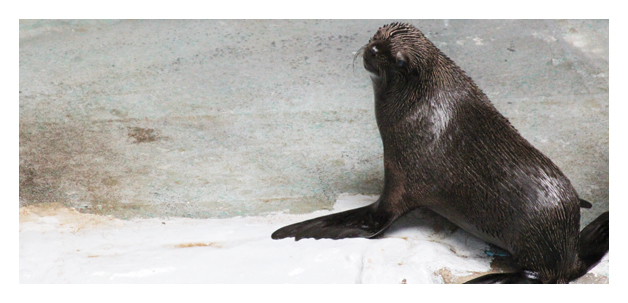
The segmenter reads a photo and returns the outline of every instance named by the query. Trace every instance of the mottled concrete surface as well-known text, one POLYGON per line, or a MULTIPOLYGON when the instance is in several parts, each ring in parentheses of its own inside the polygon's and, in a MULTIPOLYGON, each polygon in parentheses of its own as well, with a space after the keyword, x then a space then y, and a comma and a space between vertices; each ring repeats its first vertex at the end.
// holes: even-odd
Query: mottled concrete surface
MULTIPOLYGON (((110 214, 120 218, 164 216, 203 217, 227 217, 281 211, 300 213, 330 208, 340 193, 378 194, 383 182, 382 148, 374 117, 371 83, 359 60, 354 63, 354 54, 386 20, 230 21, 41 21, 21 20, 20 25, 20 206, 56 201, 89 213, 110 214)), ((595 204, 592 210, 583 210, 584 223, 608 209, 608 132, 609 21, 515 20, 466 21, 462 20, 405 20, 417 26, 476 81, 496 106, 531 143, 551 158, 568 176, 581 196, 595 204)))

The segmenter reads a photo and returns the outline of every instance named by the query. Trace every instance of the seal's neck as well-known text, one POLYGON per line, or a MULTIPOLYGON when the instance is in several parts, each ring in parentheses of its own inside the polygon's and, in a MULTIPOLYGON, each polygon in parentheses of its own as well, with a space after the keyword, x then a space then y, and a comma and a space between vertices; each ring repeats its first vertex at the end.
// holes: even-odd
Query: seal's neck
POLYGON ((459 90, 465 90, 464 82, 460 84, 455 83, 456 78, 449 74, 447 69, 443 69, 436 65, 435 68, 417 71, 410 74, 397 74, 391 73, 380 76, 375 75, 371 75, 372 84, 374 89, 375 107, 378 123, 387 122, 394 123, 405 117, 408 113, 416 111, 418 107, 428 106, 429 103, 440 102, 438 94, 444 93, 448 91, 459 90))
POLYGON ((431 69, 403 75, 387 74, 381 77, 372 77, 373 86, 375 95, 375 108, 376 118, 382 138, 393 136, 397 130, 403 133, 404 128, 423 129, 431 136, 426 136, 424 143, 428 143, 439 138, 445 131, 455 117, 458 109, 464 102, 482 103, 491 106, 489 101, 468 76, 448 58, 444 56, 433 64, 431 69))

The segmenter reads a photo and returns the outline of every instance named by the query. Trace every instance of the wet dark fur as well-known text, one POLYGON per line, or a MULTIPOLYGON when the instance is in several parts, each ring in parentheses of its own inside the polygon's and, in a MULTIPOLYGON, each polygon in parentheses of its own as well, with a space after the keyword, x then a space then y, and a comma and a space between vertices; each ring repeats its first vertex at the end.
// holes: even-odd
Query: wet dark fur
POLYGON ((590 207, 590 203, 580 199, 569 181, 555 164, 525 140, 493 106, 486 96, 458 66, 438 49, 414 26, 394 23, 381 28, 363 49, 364 66, 372 75, 376 117, 384 148, 385 184, 380 198, 372 205, 287 226, 273 233, 272 238, 321 238, 372 237, 381 233, 397 218, 418 207, 427 207, 471 233, 510 252, 521 267, 520 272, 487 275, 468 282, 473 283, 565 283, 581 276, 599 261, 608 250, 608 211, 579 233, 580 207, 590 207))

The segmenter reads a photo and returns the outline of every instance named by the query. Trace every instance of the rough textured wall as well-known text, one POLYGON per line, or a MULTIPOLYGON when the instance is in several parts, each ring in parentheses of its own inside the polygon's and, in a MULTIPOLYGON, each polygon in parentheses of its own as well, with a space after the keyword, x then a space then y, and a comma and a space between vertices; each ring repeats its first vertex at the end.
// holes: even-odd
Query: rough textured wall
MULTIPOLYGON (((166 21, 21 21, 20 31, 20 206, 57 201, 86 212, 114 215, 121 218, 161 216, 218 217, 258 214, 273 211, 307 212, 331 206, 339 192, 377 194, 382 186, 383 170, 380 139, 374 119, 372 87, 359 59, 354 62, 354 54, 386 20, 267 21, 252 20, 166 21)), ((488 21, 442 20, 402 20, 414 24, 474 79, 496 106, 532 144, 551 158, 568 176, 582 197, 594 203, 594 209, 582 211, 585 223, 608 208, 608 92, 609 24, 607 20, 492 20, 488 21)))

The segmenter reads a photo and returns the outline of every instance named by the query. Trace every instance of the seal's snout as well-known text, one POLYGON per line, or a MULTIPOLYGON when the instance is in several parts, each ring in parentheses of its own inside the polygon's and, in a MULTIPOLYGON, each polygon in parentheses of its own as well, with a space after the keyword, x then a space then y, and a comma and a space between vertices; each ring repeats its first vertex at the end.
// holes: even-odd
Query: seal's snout
POLYGON ((375 42, 370 42, 372 43, 367 44, 363 53, 363 60, 365 69, 370 72, 374 74, 378 74, 377 61, 377 57, 381 55, 383 50, 381 45, 375 42))
POLYGON ((378 70, 377 69, 374 61, 375 61, 372 55, 369 55, 365 52, 363 60, 363 64, 365 69, 373 74, 378 74, 378 70))

